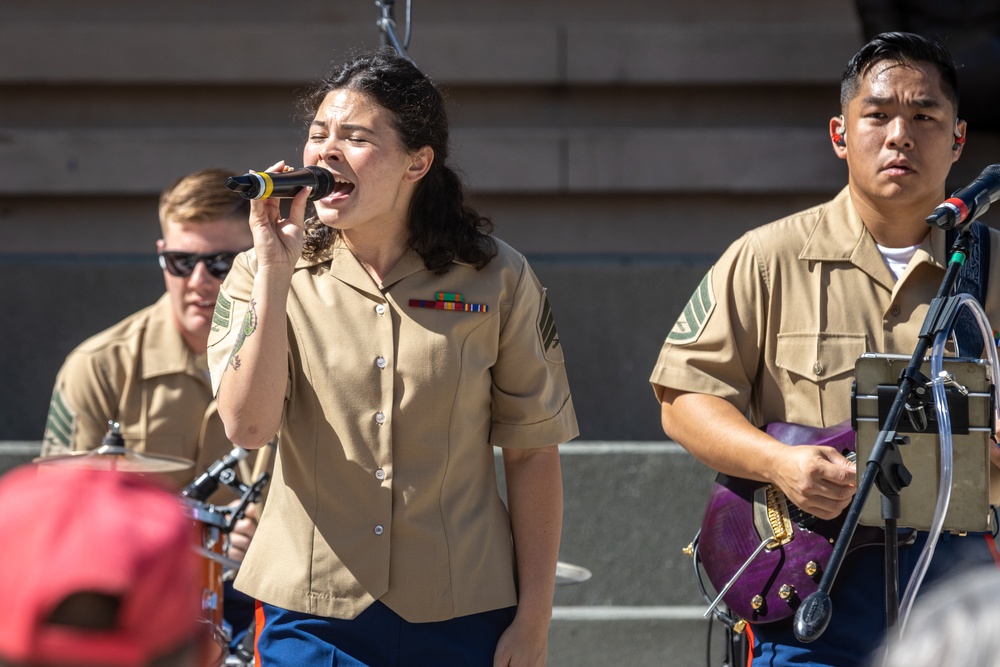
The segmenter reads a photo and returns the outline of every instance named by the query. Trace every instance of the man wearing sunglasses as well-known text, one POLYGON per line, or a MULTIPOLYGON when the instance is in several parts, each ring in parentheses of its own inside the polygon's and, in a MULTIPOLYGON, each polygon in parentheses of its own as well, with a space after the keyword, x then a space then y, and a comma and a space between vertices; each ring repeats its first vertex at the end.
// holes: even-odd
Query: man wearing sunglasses
MULTIPOLYGON (((56 379, 42 446, 43 457, 99 448, 110 420, 119 421, 126 448, 147 454, 178 457, 195 462, 191 469, 169 474, 179 490, 232 450, 215 407, 206 360, 206 347, 220 287, 237 254, 253 245, 248 223, 249 201, 224 187, 225 180, 236 173, 221 169, 206 169, 181 178, 160 194, 159 213, 162 235, 156 246, 167 290, 154 304, 87 340, 70 353, 56 379)), ((230 535, 229 557, 240 562, 256 527, 256 509, 252 506, 230 535)), ((208 501, 222 505, 235 497, 224 485, 208 501)), ((231 596, 228 590, 224 610, 229 618, 231 596)), ((247 462, 253 466, 253 452, 247 462)))
POLYGON ((206 346, 219 289, 237 253, 253 245, 248 223, 249 202, 222 185, 231 172, 209 168, 181 178, 160 195, 159 210, 162 238, 156 243, 166 288, 165 293, 153 304, 84 342, 70 353, 58 375, 43 439, 43 456, 98 448, 111 420, 119 421, 126 446, 140 452, 180 457, 194 462, 194 469, 170 474, 179 488, 232 449, 216 414, 205 363, 206 346))

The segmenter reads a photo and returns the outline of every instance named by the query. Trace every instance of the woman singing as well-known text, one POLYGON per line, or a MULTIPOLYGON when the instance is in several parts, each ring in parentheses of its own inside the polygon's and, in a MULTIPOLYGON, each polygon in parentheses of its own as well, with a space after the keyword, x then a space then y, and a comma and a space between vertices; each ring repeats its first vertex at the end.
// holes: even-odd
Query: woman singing
POLYGON ((544 665, 561 527, 562 491, 558 445, 579 434, 559 342, 546 295, 523 256, 491 235, 492 223, 467 206, 457 174, 448 166, 448 126, 443 99, 435 85, 408 60, 388 49, 349 61, 306 97, 310 125, 302 162, 332 171, 337 186, 307 214, 309 189, 297 194, 284 218, 276 199, 252 202, 253 249, 239 256, 221 291, 209 348, 220 413, 232 442, 255 449, 279 433, 274 482, 255 537, 237 579, 238 588, 257 598, 258 654, 262 665, 544 665), (493 446, 502 448, 507 492, 506 507, 496 486, 493 446))

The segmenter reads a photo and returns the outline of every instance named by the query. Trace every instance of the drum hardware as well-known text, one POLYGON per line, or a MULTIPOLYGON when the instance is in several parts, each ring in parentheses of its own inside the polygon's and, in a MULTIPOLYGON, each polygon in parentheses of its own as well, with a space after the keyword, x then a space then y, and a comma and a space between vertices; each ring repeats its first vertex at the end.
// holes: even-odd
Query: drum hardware
MULTIPOLYGON (((194 549, 195 553, 204 558, 212 559, 220 564, 225 568, 222 577, 224 582, 233 579, 232 573, 240 568, 240 562, 234 560, 216 552, 204 546, 195 545, 194 549)), ((222 542, 225 547, 224 540, 222 542)))
POLYGON ((227 516, 224 529, 227 534, 231 532, 236 523, 245 516, 246 510, 250 503, 259 502, 262 496, 263 487, 269 482, 269 474, 264 471, 253 484, 249 486, 241 482, 235 474, 222 476, 233 478, 226 484, 241 495, 240 502, 232 507, 222 507, 216 508, 227 516))
MULTIPOLYGON (((243 483, 231 468, 239 459, 231 453, 210 466, 208 471, 182 490, 181 495, 188 507, 192 517, 196 522, 214 528, 213 532, 202 540, 201 547, 195 550, 201 555, 221 563, 233 570, 238 569, 239 563, 220 555, 216 547, 222 543, 235 526, 245 515, 247 507, 252 503, 261 501, 263 487, 269 482, 269 475, 266 471, 261 473, 256 481, 250 485, 243 483), (219 482, 224 483, 240 496, 240 501, 234 506, 218 506, 205 502, 203 496, 207 497, 215 492, 219 482), (207 476, 215 483, 198 482, 207 476)), ((238 447, 232 451, 240 450, 246 455, 246 450, 238 447)))
POLYGON ((227 455, 210 465, 208 469, 189 484, 181 491, 181 496, 204 502, 217 490, 220 482, 232 487, 238 495, 244 493, 245 487, 232 485, 239 483, 233 467, 248 457, 248 451, 236 445, 227 455))
POLYGON ((98 448, 85 451, 76 451, 61 455, 35 458, 34 462, 45 465, 66 465, 86 468, 139 473, 168 473, 188 470, 194 466, 194 462, 180 457, 140 452, 126 448, 121 434, 120 423, 112 420, 109 424, 109 429, 98 448))
POLYGON ((563 562, 557 562, 556 567, 556 579, 555 583, 558 585, 564 585, 580 583, 587 581, 592 577, 591 571, 584 567, 563 562))
POLYGON ((254 659, 254 646, 256 621, 252 619, 246 633, 233 649, 232 653, 226 658, 225 665, 228 667, 246 667, 255 664, 254 659))
POLYGON ((269 474, 265 471, 250 485, 243 483, 232 468, 247 455, 246 449, 235 447, 232 452, 213 464, 181 492, 181 498, 187 507, 194 531, 193 551, 199 556, 202 570, 202 621, 210 626, 213 639, 220 649, 219 657, 210 664, 217 666, 230 663, 229 644, 232 639, 231 627, 223 619, 223 598, 224 582, 233 577, 241 563, 227 557, 228 537, 239 520, 243 518, 250 503, 260 501, 263 488, 269 480, 269 474), (221 482, 240 495, 240 501, 235 506, 217 506, 204 501, 216 491, 221 482))

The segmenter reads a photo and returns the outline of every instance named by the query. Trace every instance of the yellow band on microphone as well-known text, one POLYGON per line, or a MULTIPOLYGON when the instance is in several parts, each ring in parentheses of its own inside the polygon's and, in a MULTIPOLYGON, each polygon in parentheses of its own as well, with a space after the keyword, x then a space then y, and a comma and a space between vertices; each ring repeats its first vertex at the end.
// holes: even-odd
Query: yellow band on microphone
POLYGON ((258 175, 264 183, 264 187, 262 193, 258 195, 257 199, 266 199, 273 193, 273 181, 269 173, 265 172, 258 172, 258 175))

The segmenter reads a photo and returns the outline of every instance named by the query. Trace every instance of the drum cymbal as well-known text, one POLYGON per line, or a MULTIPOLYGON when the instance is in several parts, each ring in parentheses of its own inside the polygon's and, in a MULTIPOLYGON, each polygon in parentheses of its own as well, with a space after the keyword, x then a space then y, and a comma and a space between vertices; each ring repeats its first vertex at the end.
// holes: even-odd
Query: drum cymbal
POLYGON ((103 445, 97 449, 85 451, 77 451, 62 455, 35 458, 34 462, 45 465, 64 465, 96 469, 143 473, 167 473, 188 470, 194 466, 194 462, 180 457, 139 452, 116 446, 103 445))
POLYGON ((590 579, 592 574, 589 570, 584 567, 563 562, 557 562, 556 567, 556 584, 559 585, 581 583, 590 579))

